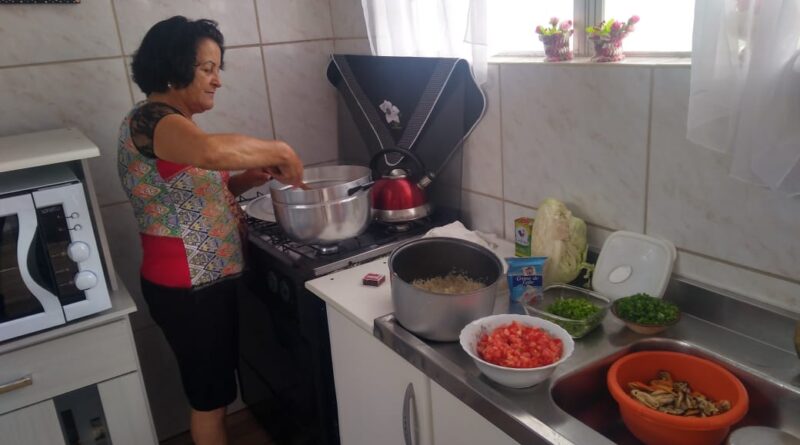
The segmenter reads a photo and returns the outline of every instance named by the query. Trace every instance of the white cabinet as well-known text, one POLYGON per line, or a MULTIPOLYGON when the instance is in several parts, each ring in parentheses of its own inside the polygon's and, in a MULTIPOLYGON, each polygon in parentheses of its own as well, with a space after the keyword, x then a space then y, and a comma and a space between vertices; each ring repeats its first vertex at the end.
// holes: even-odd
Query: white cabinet
POLYGON ((430 379, 363 329, 359 327, 328 304, 328 318, 339 421, 341 445, 431 445, 430 379))
POLYGON ((435 382, 431 381, 431 399, 432 411, 434 415, 433 430, 434 444, 439 445, 487 444, 498 445, 518 445, 518 442, 455 397, 435 382))
POLYGON ((0 345, 0 442, 4 445, 59 445, 67 443, 84 443, 126 445, 153 445, 157 443, 138 363, 129 320, 126 314, 106 315, 0 345))
POLYGON ((36 444, 65 445, 52 400, 48 400, 43 402, 15 411, 0 416, 0 436, 4 445, 30 445, 36 444))

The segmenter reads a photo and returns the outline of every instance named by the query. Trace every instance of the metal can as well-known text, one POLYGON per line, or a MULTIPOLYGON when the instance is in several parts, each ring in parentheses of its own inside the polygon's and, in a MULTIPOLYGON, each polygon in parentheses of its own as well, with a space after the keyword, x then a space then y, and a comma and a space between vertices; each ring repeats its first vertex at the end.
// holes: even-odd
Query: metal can
POLYGON ((531 234, 534 219, 525 217, 514 219, 515 227, 515 256, 520 257, 527 257, 531 256, 531 234))

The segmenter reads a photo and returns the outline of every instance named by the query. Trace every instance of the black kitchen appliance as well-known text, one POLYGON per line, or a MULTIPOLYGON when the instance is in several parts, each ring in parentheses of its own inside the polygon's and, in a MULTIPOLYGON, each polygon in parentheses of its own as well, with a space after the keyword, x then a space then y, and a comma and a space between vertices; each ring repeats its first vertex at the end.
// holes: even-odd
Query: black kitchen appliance
POLYGON ((304 445, 328 445, 339 444, 336 402, 325 303, 304 287, 305 281, 386 255, 404 241, 416 237, 445 222, 434 218, 412 221, 401 233, 390 225, 372 224, 363 235, 341 242, 336 253, 327 253, 317 246, 295 242, 288 238, 277 223, 250 219, 248 223, 250 233, 247 248, 249 270, 245 275, 243 289, 239 292, 240 326, 240 366, 239 373, 242 397, 255 416, 279 444, 304 445))
MULTIPOLYGON (((291 241, 277 223, 249 219, 248 268, 240 298, 240 380, 242 396, 256 417, 280 444, 339 445, 337 410, 325 303, 304 287, 306 281, 386 255, 403 242, 422 235, 432 228, 452 222, 460 216, 462 159, 460 147, 484 111, 485 101, 471 74, 467 63, 459 59, 354 56, 333 55, 327 78, 338 88, 339 164, 368 165, 374 154, 390 145, 411 150, 422 159, 434 180, 426 190, 428 199, 434 206, 433 213, 398 224, 375 222, 360 236, 342 241, 335 250, 291 241), (400 126, 386 120, 393 113, 380 111, 383 99, 392 101, 399 111, 400 126), (379 110, 364 112, 367 106, 379 110)), ((404 157, 386 154, 384 168, 404 165, 404 157)))
MULTIPOLYGON (((466 60, 453 58, 369 56, 353 55, 333 55, 327 69, 328 80, 340 91, 338 110, 339 139, 338 144, 340 162, 369 165, 371 159, 382 150, 398 148, 408 150, 416 154, 420 163, 395 152, 379 156, 384 161, 373 170, 373 176, 391 177, 392 172, 398 170, 411 175, 410 180, 426 189, 427 199, 432 205, 433 212, 444 213, 454 220, 459 217, 461 204, 462 156, 461 147, 484 113, 486 104, 484 95, 476 83, 466 60)), ((390 211, 385 221, 402 220, 407 218, 395 218, 390 211)), ((378 208, 378 220, 382 219, 384 209, 378 208)))

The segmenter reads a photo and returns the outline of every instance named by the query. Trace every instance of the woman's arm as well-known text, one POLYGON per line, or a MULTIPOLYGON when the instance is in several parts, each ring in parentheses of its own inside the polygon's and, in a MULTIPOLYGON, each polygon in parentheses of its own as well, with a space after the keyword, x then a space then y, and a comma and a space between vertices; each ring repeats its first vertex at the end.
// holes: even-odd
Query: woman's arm
POLYGON ((250 189, 262 185, 271 179, 272 175, 265 169, 248 169, 248 170, 230 177, 227 184, 229 190, 234 196, 238 196, 250 189))
POLYGON ((155 128, 153 145, 156 156, 161 159, 172 162, 191 165, 211 170, 238 170, 256 168, 269 168, 270 173, 285 184, 299 185, 302 181, 303 167, 302 163, 290 146, 284 142, 275 140, 265 140, 238 134, 209 134, 204 132, 188 119, 178 114, 172 114, 162 118, 155 128))

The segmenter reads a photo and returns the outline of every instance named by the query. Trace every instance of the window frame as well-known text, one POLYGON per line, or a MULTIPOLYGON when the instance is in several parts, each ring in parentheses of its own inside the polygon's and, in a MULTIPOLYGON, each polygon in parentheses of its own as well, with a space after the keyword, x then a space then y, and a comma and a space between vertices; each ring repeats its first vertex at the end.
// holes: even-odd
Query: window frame
MULTIPOLYGON (((605 15, 605 0, 573 0, 573 17, 574 29, 572 45, 573 53, 576 57, 590 57, 594 55, 593 47, 587 36, 586 27, 600 23, 605 15)), ((691 58, 691 51, 672 51, 668 52, 648 51, 625 51, 626 57, 676 58, 691 58)), ((493 55, 492 57, 522 57, 532 55, 530 53, 522 54, 518 52, 507 52, 493 55)), ((545 51, 541 50, 532 52, 533 56, 543 56, 545 51)))

